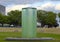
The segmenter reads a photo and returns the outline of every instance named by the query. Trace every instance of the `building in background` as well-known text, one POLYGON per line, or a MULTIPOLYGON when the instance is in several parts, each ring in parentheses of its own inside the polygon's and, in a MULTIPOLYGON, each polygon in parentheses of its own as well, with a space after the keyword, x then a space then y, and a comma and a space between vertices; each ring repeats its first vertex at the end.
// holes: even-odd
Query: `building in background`
POLYGON ((1 5, 0 6, 0 14, 1 12, 4 16, 5 14, 5 6, 1 5))
POLYGON ((60 19, 58 15, 58 12, 56 15, 57 24, 58 22, 59 26, 60 28, 60 19))

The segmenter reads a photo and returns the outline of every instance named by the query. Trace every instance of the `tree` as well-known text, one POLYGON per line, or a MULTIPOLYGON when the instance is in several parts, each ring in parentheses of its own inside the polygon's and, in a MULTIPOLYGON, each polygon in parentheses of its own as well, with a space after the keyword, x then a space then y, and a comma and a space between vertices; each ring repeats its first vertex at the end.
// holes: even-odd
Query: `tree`
POLYGON ((3 27, 3 16, 0 12, 0 25, 1 23, 3 27))
POLYGON ((60 13, 58 13, 59 19, 60 17, 60 13))
POLYGON ((39 21, 41 22, 42 26, 47 25, 51 25, 51 26, 55 24, 56 22, 56 13, 49 11, 49 12, 41 10, 38 10, 37 14, 39 15, 37 16, 39 21))
POLYGON ((8 12, 8 14, 9 24, 12 24, 16 26, 19 25, 21 25, 21 11, 17 10, 13 11, 8 12))
POLYGON ((47 12, 48 16, 47 17, 47 21, 45 21, 49 24, 54 25, 56 22, 56 14, 52 12, 47 12))
POLYGON ((42 10, 38 10, 37 13, 37 18, 40 23, 41 21, 41 23, 42 28, 45 24, 46 12, 47 11, 42 10))
POLYGON ((1 23, 3 28, 3 24, 7 24, 8 22, 8 16, 4 15, 0 13, 0 25, 1 23))
POLYGON ((8 21, 8 16, 4 15, 3 16, 3 21, 1 21, 5 24, 8 24, 9 20, 8 21))

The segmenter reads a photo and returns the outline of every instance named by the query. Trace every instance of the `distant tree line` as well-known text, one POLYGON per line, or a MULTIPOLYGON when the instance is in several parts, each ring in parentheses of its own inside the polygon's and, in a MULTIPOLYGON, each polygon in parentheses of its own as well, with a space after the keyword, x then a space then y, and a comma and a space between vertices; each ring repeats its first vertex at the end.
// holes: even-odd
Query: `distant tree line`
POLYGON ((37 13, 38 21, 41 22, 41 27, 45 27, 43 26, 48 25, 48 27, 57 27, 58 25, 56 18, 56 13, 55 13, 51 11, 38 10, 37 13))
POLYGON ((22 15, 21 11, 17 10, 13 11, 8 12, 8 14, 6 15, 4 15, 0 13, 0 25, 1 23, 3 27, 4 24, 9 24, 9 26, 12 25, 17 26, 21 26, 21 13, 22 15))
MULTIPOLYGON (((51 11, 38 10, 37 11, 37 22, 38 20, 41 24, 41 27, 45 27, 43 26, 48 25, 48 27, 53 27, 54 25, 54 27, 58 26, 56 19, 56 13, 55 13, 51 11)), ((4 24, 9 24, 9 26, 13 24, 15 26, 21 26, 22 22, 22 18, 21 20, 22 16, 21 18, 22 14, 22 12, 18 10, 13 10, 15 11, 11 11, 6 14, 8 15, 4 15, 0 13, 0 24, 2 24, 2 28, 4 24)), ((59 12, 59 16, 60 18, 60 14, 59 12)))

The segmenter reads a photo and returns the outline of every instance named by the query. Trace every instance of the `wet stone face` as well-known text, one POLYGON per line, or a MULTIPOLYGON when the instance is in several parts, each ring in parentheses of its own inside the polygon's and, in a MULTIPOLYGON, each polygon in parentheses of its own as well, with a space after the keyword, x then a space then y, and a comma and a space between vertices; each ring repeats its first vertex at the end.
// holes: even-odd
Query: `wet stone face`
POLYGON ((37 18, 37 10, 38 9, 29 7, 27 8, 23 8, 22 11, 22 37, 25 38, 35 38, 36 36, 36 30, 37 18))
POLYGON ((11 41, 17 41, 15 40, 20 41, 35 41, 33 40, 37 41, 46 40, 56 40, 54 39, 49 37, 45 37, 44 39, 44 37, 40 38, 15 38, 9 37, 7 38, 6 39, 6 40, 11 41))

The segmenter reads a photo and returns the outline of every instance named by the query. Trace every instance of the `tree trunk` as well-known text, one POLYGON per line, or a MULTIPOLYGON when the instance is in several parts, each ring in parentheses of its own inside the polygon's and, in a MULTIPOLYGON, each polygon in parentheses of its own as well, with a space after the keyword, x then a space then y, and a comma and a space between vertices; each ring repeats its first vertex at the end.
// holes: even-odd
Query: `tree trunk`
POLYGON ((3 24, 2 22, 2 26, 3 28, 3 24))

